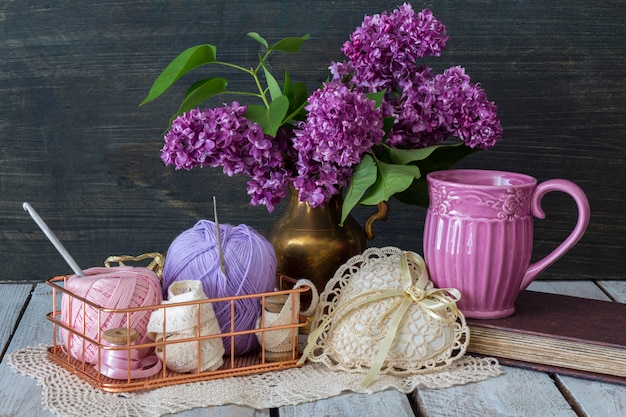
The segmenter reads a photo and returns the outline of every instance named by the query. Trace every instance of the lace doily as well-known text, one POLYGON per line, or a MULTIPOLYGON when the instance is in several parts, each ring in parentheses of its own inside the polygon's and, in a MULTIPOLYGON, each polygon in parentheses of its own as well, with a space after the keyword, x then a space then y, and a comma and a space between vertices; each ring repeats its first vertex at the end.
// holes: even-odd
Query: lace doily
POLYGON ((364 385, 371 381, 376 373, 403 375, 428 372, 449 366, 464 355, 469 341, 469 329, 462 314, 456 308, 455 302, 461 295, 456 289, 434 289, 423 260, 417 253, 403 251, 394 247, 368 248, 362 255, 354 256, 338 269, 320 297, 320 303, 313 321, 308 345, 304 352, 306 359, 323 363, 333 370, 367 373, 364 385))
POLYGON ((146 416, 155 417, 200 407, 234 404, 263 409, 292 405, 334 397, 346 391, 361 393, 372 393, 394 388, 403 393, 410 393, 418 387, 437 389, 480 381, 500 374, 501 370, 497 360, 490 358, 476 358, 467 356, 457 361, 447 369, 426 374, 401 377, 389 375, 379 375, 366 389, 360 386, 362 375, 335 372, 320 364, 309 364, 302 367, 247 376, 233 377, 173 386, 125 394, 114 394, 101 391, 75 375, 51 362, 46 355, 49 346, 41 345, 17 350, 8 355, 8 363, 17 373, 37 379, 42 388, 42 399, 43 407, 60 417, 99 417, 146 416))

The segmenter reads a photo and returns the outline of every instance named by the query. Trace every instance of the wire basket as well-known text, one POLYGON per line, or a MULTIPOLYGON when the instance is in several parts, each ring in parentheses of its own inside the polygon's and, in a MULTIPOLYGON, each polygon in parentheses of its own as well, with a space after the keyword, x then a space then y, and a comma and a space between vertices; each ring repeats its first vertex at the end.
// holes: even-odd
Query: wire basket
POLYGON ((53 323, 53 344, 48 350, 48 356, 54 362, 103 391, 116 393, 152 389, 165 386, 236 376, 253 374, 296 367, 301 355, 298 346, 298 335, 301 328, 306 326, 306 321, 301 321, 298 309, 301 294, 311 289, 307 286, 293 288, 294 279, 281 275, 277 275, 279 291, 237 296, 123 309, 104 308, 86 299, 74 294, 66 288, 66 283, 70 276, 59 276, 51 278, 46 281, 52 288, 53 311, 45 317, 53 323), (205 335, 200 334, 176 340, 157 339, 150 343, 134 344, 131 335, 137 331, 130 327, 132 313, 144 312, 148 313, 163 309, 165 321, 171 308, 191 306, 199 310, 202 304, 224 302, 230 303, 230 322, 234 324, 235 310, 235 300, 257 298, 261 306, 261 315, 258 328, 250 330, 235 331, 231 325, 231 331, 205 335), (131 378, 131 359, 136 351, 161 349, 167 353, 166 346, 189 342, 197 344, 197 369, 193 372, 182 373, 174 371, 163 365, 156 374, 143 378, 131 378), (104 315, 124 315, 127 326, 115 329, 116 333, 124 338, 124 342, 111 345, 101 333, 95 339, 87 336, 83 319, 83 329, 77 329, 71 324, 61 320, 60 294, 67 297, 74 303, 81 303, 83 315, 87 308, 92 309, 97 312, 99 330, 100 318, 104 315), (225 352, 221 366, 214 370, 200 372, 200 342, 217 338, 231 338, 231 352, 225 352), (123 377, 111 378, 103 374, 100 361, 93 365, 86 360, 84 348, 89 345, 96 347, 98 355, 114 353, 118 357, 127 358, 128 365, 126 373, 123 377), (286 300, 291 302, 291 318, 288 324, 265 326, 266 321, 264 315, 268 314, 267 308, 277 300, 286 300), (279 330, 290 335, 290 350, 281 352, 278 356, 273 352, 266 351, 265 344, 267 332, 279 330), (234 355, 234 337, 255 333, 261 348, 242 355, 234 355), (68 354, 70 339, 75 343, 82 343, 82 355, 68 354), (70 335, 65 343, 61 336, 61 332, 70 335))

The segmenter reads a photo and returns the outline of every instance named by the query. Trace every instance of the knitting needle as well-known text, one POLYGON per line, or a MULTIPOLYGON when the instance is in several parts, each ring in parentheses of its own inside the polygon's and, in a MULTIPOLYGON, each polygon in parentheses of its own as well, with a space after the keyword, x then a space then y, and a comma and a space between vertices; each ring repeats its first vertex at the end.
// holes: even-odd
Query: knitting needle
POLYGON ((221 232, 219 224, 218 216, 217 211, 216 198, 214 195, 213 198, 214 220, 216 227, 216 233, 218 249, 220 267, 223 274, 226 275, 226 270, 224 256, 222 247, 221 236, 221 232))
POLYGON ((85 274, 61 243, 52 231, 51 231, 43 220, 29 203, 25 202, 23 204, 23 209, 29 213, 32 218, 61 255, 77 276, 85 277, 85 274))

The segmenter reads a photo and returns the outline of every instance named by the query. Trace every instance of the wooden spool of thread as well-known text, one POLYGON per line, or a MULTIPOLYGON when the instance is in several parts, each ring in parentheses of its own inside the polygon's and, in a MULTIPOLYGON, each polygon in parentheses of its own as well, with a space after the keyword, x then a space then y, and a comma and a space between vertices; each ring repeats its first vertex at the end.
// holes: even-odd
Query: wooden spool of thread
MULTIPOLYGON (((131 348, 117 350, 101 349, 100 354, 100 362, 94 366, 104 375, 113 379, 142 378, 146 378, 154 375, 162 369, 162 363, 157 357, 153 355, 141 358, 139 350, 131 348)), ((133 328, 120 327, 109 329, 103 332, 102 337, 104 346, 109 346, 122 347, 132 345, 140 336, 139 332, 133 328)))
MULTIPOLYGON (((312 294, 312 303, 306 311, 300 312, 300 297, 301 293, 295 292, 288 294, 276 294, 265 297, 264 304, 265 311, 262 317, 257 321, 257 329, 267 329, 273 327, 292 325, 296 325, 300 321, 302 316, 308 316, 312 315, 319 301, 319 297, 313 283, 305 279, 301 279, 296 282, 293 288, 309 287, 312 294)), ((294 359, 294 347, 294 342, 297 343, 297 337, 294 341, 294 331, 298 337, 300 327, 295 327, 276 330, 270 330, 256 333, 256 337, 263 346, 264 350, 263 354, 265 358, 266 362, 271 362, 288 361, 294 359)))
POLYGON ((288 298, 288 294, 278 294, 280 295, 270 296, 265 298, 265 310, 272 313, 280 313, 288 298))
POLYGON ((113 328, 107 330, 102 334, 102 338, 110 344, 115 345, 123 346, 124 345, 131 344, 140 336, 136 329, 132 328, 131 329, 121 328, 113 328))
MULTIPOLYGON (((264 349, 265 362, 280 362, 290 360, 292 359, 292 353, 293 345, 292 338, 288 335, 286 336, 281 344, 281 351, 276 351, 264 349)), ((286 304, 289 300, 289 295, 285 294, 281 294, 273 296, 269 296, 265 298, 265 314, 269 313, 273 315, 277 315, 281 313, 286 304)), ((265 332, 265 338, 271 337, 271 335, 277 333, 278 331, 273 332, 265 332)), ((259 340, 263 340, 263 338, 259 336, 259 340)))

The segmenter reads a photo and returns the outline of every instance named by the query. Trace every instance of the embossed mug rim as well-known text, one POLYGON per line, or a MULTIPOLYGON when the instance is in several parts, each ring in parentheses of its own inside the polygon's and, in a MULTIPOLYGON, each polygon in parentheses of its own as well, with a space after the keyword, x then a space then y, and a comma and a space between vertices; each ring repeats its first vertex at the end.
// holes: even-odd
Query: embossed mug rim
POLYGON ((431 180, 452 183, 457 187, 486 188, 492 189, 496 188, 519 187, 535 187, 537 183, 537 179, 529 175, 515 172, 497 170, 475 169, 452 169, 432 172, 427 174, 427 178, 431 180))

